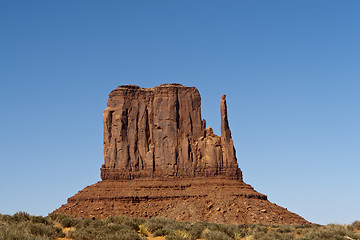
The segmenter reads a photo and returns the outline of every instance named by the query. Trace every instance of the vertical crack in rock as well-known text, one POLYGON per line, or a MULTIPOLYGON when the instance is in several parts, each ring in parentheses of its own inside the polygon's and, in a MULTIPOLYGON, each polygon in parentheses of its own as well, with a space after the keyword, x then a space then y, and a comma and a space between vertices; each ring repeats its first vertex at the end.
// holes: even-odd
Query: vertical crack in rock
POLYGON ((128 179, 144 177, 157 177, 161 178, 174 177, 210 177, 219 175, 232 179, 242 180, 241 172, 238 166, 228 122, 225 95, 221 97, 220 105, 221 117, 221 137, 215 135, 210 127, 206 129, 206 121, 201 119, 201 97, 196 87, 186 87, 179 84, 164 84, 153 88, 142 88, 132 85, 120 86, 109 94, 108 106, 104 112, 104 151, 105 163, 101 169, 101 176, 103 180, 110 179, 128 179))
POLYGON ((191 114, 189 114, 190 130, 190 132, 193 133, 193 126, 191 116, 191 114))
POLYGON ((179 103, 178 92, 176 89, 176 100, 175 107, 176 111, 175 109, 176 113, 176 127, 178 131, 180 128, 180 120, 179 107, 179 103))
POLYGON ((121 124, 121 135, 119 135, 123 138, 120 140, 124 141, 127 141, 127 136, 128 120, 128 110, 126 107, 126 109, 122 111, 121 124))
MULTIPOLYGON (((178 89, 176 89, 176 100, 175 104, 176 110, 176 129, 177 135, 183 134, 182 133, 180 129, 180 122, 179 105, 179 96, 178 89)), ((175 174, 173 175, 178 176, 179 166, 179 164, 178 164, 180 160, 179 157, 179 137, 176 138, 175 155, 174 170, 175 174)))
POLYGON ((139 125, 139 111, 137 111, 136 114, 136 124, 135 122, 136 129, 135 133, 134 150, 133 148, 136 162, 135 160, 135 170, 139 171, 140 165, 142 166, 142 163, 140 163, 141 155, 139 154, 138 147, 138 141, 139 125))
POLYGON ((155 152, 153 152, 152 157, 152 172, 150 176, 153 177, 155 176, 155 152))
POLYGON ((149 124, 148 111, 146 107, 145 109, 145 135, 146 147, 146 151, 147 153, 150 149, 149 144, 150 146, 150 131, 149 124))

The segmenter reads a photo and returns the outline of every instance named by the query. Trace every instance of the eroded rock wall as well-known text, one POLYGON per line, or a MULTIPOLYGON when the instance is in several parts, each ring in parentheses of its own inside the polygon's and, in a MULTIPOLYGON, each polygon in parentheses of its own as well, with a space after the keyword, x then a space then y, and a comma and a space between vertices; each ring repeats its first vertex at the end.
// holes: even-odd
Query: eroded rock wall
POLYGON ((215 135, 210 127, 206 129, 206 123, 201 117, 201 97, 196 87, 186 87, 179 84, 164 84, 153 88, 142 88, 132 85, 120 86, 110 93, 107 107, 103 114, 104 128, 104 154, 105 162, 101 169, 101 176, 103 180, 131 179, 141 177, 154 177, 158 178, 179 177, 211 177, 219 175, 233 179, 242 180, 242 175, 237 163, 235 152, 228 123, 225 94, 221 99, 220 107, 221 111, 221 137, 215 135))

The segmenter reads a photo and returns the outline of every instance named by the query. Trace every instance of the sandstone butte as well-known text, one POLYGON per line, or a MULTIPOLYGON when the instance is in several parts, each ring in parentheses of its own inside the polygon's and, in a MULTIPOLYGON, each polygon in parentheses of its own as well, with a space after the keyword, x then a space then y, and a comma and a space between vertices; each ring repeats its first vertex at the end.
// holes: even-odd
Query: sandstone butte
POLYGON ((249 185, 243 182, 242 173, 238 165, 228 120, 227 112, 226 95, 222 96, 220 101, 221 123, 221 136, 215 135, 210 127, 206 128, 206 122, 201 116, 201 97, 196 87, 186 87, 179 84, 164 84, 153 88, 143 88, 133 85, 120 86, 110 93, 106 109, 103 114, 104 132, 104 163, 101 168, 101 181, 85 188, 72 197, 53 213, 64 213, 75 217, 102 218, 119 215, 144 218, 163 217, 192 222, 199 221, 233 224, 261 223, 266 224, 304 224, 308 222, 298 215, 267 200, 267 196, 256 191, 249 185))

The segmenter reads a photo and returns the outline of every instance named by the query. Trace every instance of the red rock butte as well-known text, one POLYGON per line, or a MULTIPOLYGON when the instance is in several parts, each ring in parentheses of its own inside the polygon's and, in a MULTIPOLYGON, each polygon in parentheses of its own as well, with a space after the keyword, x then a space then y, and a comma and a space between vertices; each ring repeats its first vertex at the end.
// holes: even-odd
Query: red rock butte
POLYGON ((236 224, 258 223, 271 224, 303 224, 308 222, 296 214, 268 201, 267 196, 257 192, 249 185, 243 182, 242 173, 238 165, 234 146, 228 122, 226 96, 222 96, 220 102, 221 124, 221 136, 215 135, 210 127, 206 128, 206 122, 201 116, 201 97, 196 87, 188 87, 178 84, 164 84, 151 88, 143 88, 133 85, 120 86, 110 93, 106 109, 103 114, 104 132, 104 163, 101 168, 101 181, 85 188, 69 199, 67 203, 53 212, 64 213, 77 217, 103 218, 120 214, 135 217, 166 217, 184 221, 201 221, 236 224))

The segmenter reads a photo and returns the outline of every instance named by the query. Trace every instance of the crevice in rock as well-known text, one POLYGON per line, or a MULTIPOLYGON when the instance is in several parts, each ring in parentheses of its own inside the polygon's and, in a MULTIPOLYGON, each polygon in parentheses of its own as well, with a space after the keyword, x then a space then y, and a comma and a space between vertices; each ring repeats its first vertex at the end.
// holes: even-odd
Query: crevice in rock
POLYGON ((193 124, 190 112, 189 114, 190 128, 190 132, 193 133, 193 124))
POLYGON ((152 155, 152 176, 154 176, 155 172, 155 148, 152 155))
POLYGON ((178 146, 176 146, 175 151, 175 162, 173 166, 175 173, 175 174, 173 175, 178 176, 179 167, 178 163, 179 159, 178 146))
POLYGON ((108 142, 110 142, 112 137, 112 129, 113 119, 113 115, 114 111, 110 111, 109 114, 107 121, 108 121, 108 126, 107 131, 108 129, 108 142))
POLYGON ((176 89, 176 106, 175 104, 176 110, 176 124, 178 130, 180 127, 180 121, 179 106, 178 92, 176 89))
POLYGON ((189 137, 187 143, 188 141, 188 158, 191 163, 192 161, 192 155, 191 157, 192 150, 191 145, 189 137))
POLYGON ((147 149, 145 150, 149 151, 150 137, 150 132, 149 121, 148 114, 148 110, 146 107, 145 112, 145 138, 146 138, 145 140, 147 145, 147 149))
POLYGON ((128 111, 127 107, 124 111, 123 109, 121 120, 121 131, 122 141, 127 141, 127 136, 128 120, 128 111))
POLYGON ((139 171, 140 159, 140 153, 138 147, 138 140, 139 128, 138 123, 139 125, 139 111, 137 111, 136 116, 136 124, 135 122, 136 130, 135 139, 134 143, 135 141, 134 150, 134 155, 136 159, 135 164, 135 170, 139 171))

